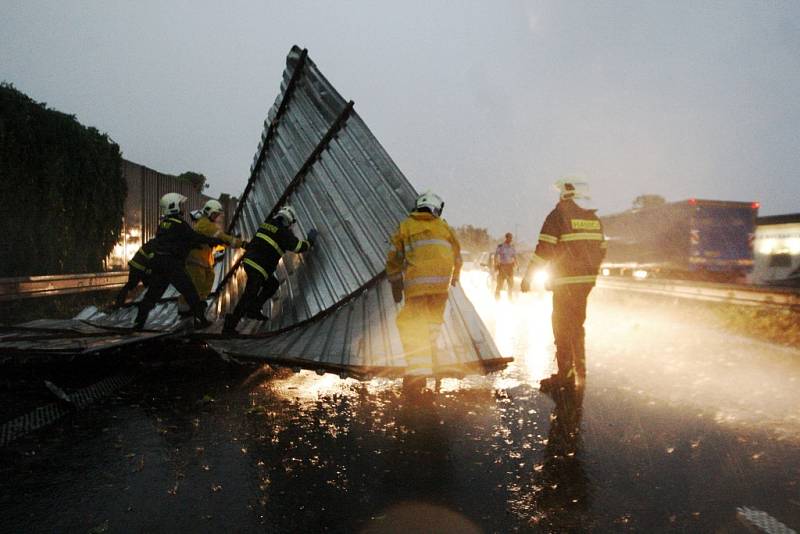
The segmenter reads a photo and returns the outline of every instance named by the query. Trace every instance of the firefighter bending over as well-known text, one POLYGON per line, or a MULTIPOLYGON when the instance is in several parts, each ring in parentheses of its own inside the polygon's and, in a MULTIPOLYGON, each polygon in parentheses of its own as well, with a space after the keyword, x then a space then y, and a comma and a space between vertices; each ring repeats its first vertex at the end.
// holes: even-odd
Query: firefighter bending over
POLYGON ((535 252, 526 272, 522 285, 522 292, 529 291, 533 272, 537 269, 548 265, 551 277, 553 294, 552 326, 555 340, 558 372, 540 382, 542 392, 550 392, 563 388, 571 388, 584 385, 586 373, 584 338, 584 326, 588 296, 595 284, 600 265, 605 255, 606 246, 601 223, 594 210, 584 209, 577 204, 575 200, 589 197, 577 189, 585 184, 567 179, 555 183, 560 192, 560 201, 547 217, 542 227, 535 252))
POLYGON ((391 249, 387 257, 386 270, 393 292, 395 302, 400 303, 405 295, 405 302, 396 319, 404 350, 407 366, 404 386, 413 388, 422 385, 420 381, 436 372, 435 342, 442 324, 450 285, 455 286, 459 279, 461 264, 460 245, 453 231, 441 216, 444 204, 441 198, 432 192, 426 192, 416 199, 415 208, 401 224, 391 240, 391 249))
POLYGON ((247 278, 245 289, 233 312, 226 315, 222 334, 235 334, 237 326, 243 316, 260 321, 266 321, 270 318, 262 313, 263 305, 278 291, 279 283, 274 273, 284 252, 304 253, 313 247, 318 232, 313 228, 309 230, 306 240, 299 240, 290 229, 296 222, 296 212, 291 206, 285 205, 273 217, 269 217, 259 227, 255 235, 248 245, 242 261, 247 278))
MULTIPOLYGON (((221 246, 202 245, 191 250, 186 262, 186 270, 194 285, 201 300, 205 300, 211 292, 215 278, 215 254, 225 249, 221 246)), ((195 231, 205 236, 219 239, 232 248, 239 248, 243 242, 237 237, 224 233, 219 227, 217 222, 223 211, 221 203, 211 198, 205 204, 195 225, 195 231)), ((187 315, 190 311, 185 299, 181 298, 178 309, 187 315)))
POLYGON ((152 239, 142 245, 128 263, 129 267, 129 276, 127 282, 116 296, 115 303, 117 307, 123 306, 128 293, 137 287, 140 282, 146 287, 149 285, 149 279, 151 272, 149 264, 154 254, 155 241, 152 239))
POLYGON ((205 303, 200 299, 194 286, 185 269, 186 258, 192 248, 202 245, 214 246, 223 243, 219 239, 205 236, 194 231, 183 218, 186 198, 178 193, 168 193, 159 200, 163 218, 159 224, 155 238, 155 244, 149 266, 152 272, 148 290, 140 304, 134 328, 138 330, 143 329, 150 312, 167 288, 171 284, 184 296, 194 317, 196 327, 205 328, 211 323, 205 318, 205 303))

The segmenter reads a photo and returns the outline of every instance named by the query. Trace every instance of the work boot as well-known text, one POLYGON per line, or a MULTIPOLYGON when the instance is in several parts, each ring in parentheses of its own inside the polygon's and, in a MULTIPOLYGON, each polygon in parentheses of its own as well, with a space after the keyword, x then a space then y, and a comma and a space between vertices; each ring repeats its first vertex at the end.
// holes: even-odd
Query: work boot
POLYGON ((569 378, 563 377, 557 374, 552 374, 551 376, 540 381, 540 391, 547 394, 555 392, 565 388, 574 387, 574 380, 570 380, 569 378))
POLYGON ((240 319, 233 314, 226 314, 223 327, 222 334, 231 335, 237 334, 236 327, 240 319))
POLYGON ((247 312, 245 316, 250 319, 252 319, 260 321, 265 322, 270 320, 269 316, 265 315, 261 310, 252 310, 247 312))

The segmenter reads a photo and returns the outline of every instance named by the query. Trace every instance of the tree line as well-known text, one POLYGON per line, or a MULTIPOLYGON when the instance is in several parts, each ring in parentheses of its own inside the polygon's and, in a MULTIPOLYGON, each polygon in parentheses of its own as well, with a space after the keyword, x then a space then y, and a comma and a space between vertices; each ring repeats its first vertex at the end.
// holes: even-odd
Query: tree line
POLYGON ((0 248, 3 260, 0 264, 0 277, 51 274, 93 272, 101 270, 104 258, 110 253, 120 236, 126 189, 119 146, 95 128, 83 126, 73 116, 48 108, 45 103, 38 103, 8 84, 0 84, 0 196, 3 208, 0 248))

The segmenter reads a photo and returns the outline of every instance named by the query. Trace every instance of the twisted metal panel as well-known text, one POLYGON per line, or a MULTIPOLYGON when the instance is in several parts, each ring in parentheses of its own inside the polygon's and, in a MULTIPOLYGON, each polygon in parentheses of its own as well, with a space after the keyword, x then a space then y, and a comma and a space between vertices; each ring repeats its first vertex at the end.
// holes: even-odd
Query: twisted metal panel
MULTIPOLYGON (((281 285, 270 303, 270 322, 243 321, 241 337, 220 336, 221 316, 235 305, 245 283, 243 270, 238 268, 242 251, 231 251, 217 268, 219 284, 211 298, 209 314, 217 323, 205 333, 196 333, 218 351, 240 357, 357 376, 401 376, 406 364, 395 321, 397 309, 383 271, 389 238, 414 204, 416 192, 347 101, 343 98, 300 49, 294 46, 288 56, 279 95, 269 112, 244 193, 229 225, 229 231, 251 240, 261 222, 288 201, 296 209, 299 221, 296 230, 301 238, 314 226, 320 233, 314 250, 302 256, 287 254, 279 264, 276 274, 281 285)), ((501 357, 484 325, 460 288, 452 288, 443 325, 437 343, 437 374, 454 376, 502 368, 509 360, 501 357)), ((176 333, 186 323, 177 320, 173 288, 150 314, 146 328, 176 333)), ((117 329, 131 326, 136 309, 128 307, 113 312, 86 309, 79 318, 101 329, 117 329)))

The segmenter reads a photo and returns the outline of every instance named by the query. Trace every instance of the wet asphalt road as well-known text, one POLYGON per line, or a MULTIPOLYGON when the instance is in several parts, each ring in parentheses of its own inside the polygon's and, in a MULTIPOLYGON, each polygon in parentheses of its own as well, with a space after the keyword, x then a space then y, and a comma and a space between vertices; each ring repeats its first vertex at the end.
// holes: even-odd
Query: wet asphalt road
POLYGON ((551 372, 553 354, 547 294, 494 303, 478 279, 464 282, 505 354, 513 354, 518 361, 497 376, 444 381, 439 392, 420 399, 404 398, 397 382, 377 380, 364 384, 327 375, 231 366, 209 356, 170 362, 167 355, 158 355, 164 366, 142 368, 138 380, 112 397, 0 450, 0 530, 7 532, 216 532, 421 531, 498 532, 524 531, 749 532, 735 514, 740 505, 764 510, 790 527, 800 529, 800 352, 714 330, 670 306, 623 300, 598 291, 592 295, 587 326, 588 382, 584 397, 552 399, 537 391, 538 380, 551 372))

